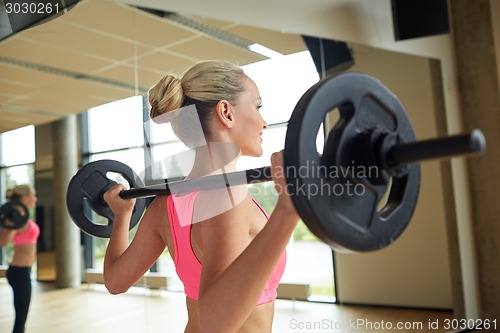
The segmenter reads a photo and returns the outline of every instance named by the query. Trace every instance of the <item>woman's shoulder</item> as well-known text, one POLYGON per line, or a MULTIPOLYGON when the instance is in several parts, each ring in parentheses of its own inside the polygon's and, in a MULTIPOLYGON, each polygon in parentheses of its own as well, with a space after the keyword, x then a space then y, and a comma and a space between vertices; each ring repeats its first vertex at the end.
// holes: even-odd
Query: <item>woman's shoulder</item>
POLYGON ((211 219, 222 219, 233 216, 235 214, 244 216, 246 211, 250 208, 247 202, 251 202, 251 198, 247 188, 244 186, 234 186, 225 188, 199 192, 194 205, 193 218, 193 222, 198 222, 211 219))
POLYGON ((166 209, 167 201, 168 196, 156 196, 147 207, 148 211, 150 209, 158 210, 156 209, 166 209))
POLYGON ((142 219, 143 220, 152 220, 155 222, 154 225, 158 225, 157 221, 164 221, 169 222, 167 203, 167 196, 156 196, 147 206, 146 211, 142 219))

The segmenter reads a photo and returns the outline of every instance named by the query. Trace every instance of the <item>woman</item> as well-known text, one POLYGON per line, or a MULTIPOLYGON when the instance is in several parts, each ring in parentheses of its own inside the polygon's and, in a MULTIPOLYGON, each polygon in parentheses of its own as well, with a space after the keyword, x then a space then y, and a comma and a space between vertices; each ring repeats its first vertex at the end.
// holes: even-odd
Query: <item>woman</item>
MULTIPOLYGON (((271 158, 272 172, 279 198, 272 215, 268 216, 251 197, 245 186, 232 186, 224 189, 158 196, 148 208, 130 245, 128 241, 129 224, 134 200, 121 200, 117 194, 125 188, 119 184, 107 191, 104 197, 115 214, 113 229, 105 257, 104 268, 104 283, 112 294, 123 293, 146 272, 167 246, 176 266, 176 270, 184 285, 188 315, 187 332, 271 332, 276 292, 285 264, 285 249, 299 218, 288 195, 280 190, 286 188, 282 166, 282 153, 274 153, 271 158)), ((185 144, 196 152, 194 164, 188 178, 193 178, 233 171, 240 155, 258 156, 262 154, 262 132, 267 126, 260 114, 261 100, 257 86, 237 65, 219 61, 206 61, 193 66, 180 79, 167 74, 150 91, 151 117, 156 122, 170 121, 174 132, 185 144)))
MULTIPOLYGON (((37 240, 40 233, 40 229, 36 223, 29 218, 27 223, 19 229, 8 229, 4 228, 0 230, 0 246, 5 246, 12 240, 14 244, 14 253, 7 272, 7 279, 13 290, 13 296, 15 312, 15 320, 13 333, 20 333, 24 332, 31 299, 31 269, 36 259, 37 240)), ((30 209, 34 209, 36 206, 37 198, 35 189, 29 185, 19 185, 7 191, 6 196, 8 200, 20 202, 30 209)))

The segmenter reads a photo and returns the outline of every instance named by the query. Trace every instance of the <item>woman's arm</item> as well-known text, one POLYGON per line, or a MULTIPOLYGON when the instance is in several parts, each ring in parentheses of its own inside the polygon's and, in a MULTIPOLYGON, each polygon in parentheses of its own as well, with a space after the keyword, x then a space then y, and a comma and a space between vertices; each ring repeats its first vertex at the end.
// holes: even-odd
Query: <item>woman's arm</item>
POLYGON ((294 213, 277 207, 264 228, 243 251, 241 246, 248 243, 248 222, 242 223, 246 212, 242 206, 209 221, 200 222, 202 226, 203 258, 203 268, 198 303, 198 313, 200 320, 200 326, 203 332, 235 332, 242 326, 255 307, 263 291, 291 236, 298 218, 294 213))
POLYGON ((0 229, 0 247, 5 247, 13 238, 16 232, 16 230, 4 228, 0 229))
POLYGON ((115 294, 126 292, 153 264, 163 251, 166 245, 158 230, 158 225, 157 221, 168 221, 165 204, 159 197, 154 200, 148 208, 139 225, 135 236, 129 246, 129 232, 130 220, 135 200, 123 200, 117 194, 125 188, 121 185, 117 185, 109 190, 104 197, 110 206, 114 213, 114 222, 110 240, 106 251, 104 263, 104 282, 106 287, 110 293, 115 294))
MULTIPOLYGON (((250 210, 255 208, 253 203, 249 198, 230 210, 196 225, 200 230, 203 253, 203 268, 198 303, 198 313, 200 320, 200 326, 203 332, 235 332, 243 325, 255 307, 270 277, 284 250, 299 219, 289 197, 284 193, 280 193, 279 199, 274 211, 265 226, 247 247, 249 234, 248 234, 250 210)), ((282 154, 275 155, 273 157, 273 175, 276 175, 276 165, 282 165, 282 154)), ((286 188, 282 174, 274 179, 278 189, 286 188)))

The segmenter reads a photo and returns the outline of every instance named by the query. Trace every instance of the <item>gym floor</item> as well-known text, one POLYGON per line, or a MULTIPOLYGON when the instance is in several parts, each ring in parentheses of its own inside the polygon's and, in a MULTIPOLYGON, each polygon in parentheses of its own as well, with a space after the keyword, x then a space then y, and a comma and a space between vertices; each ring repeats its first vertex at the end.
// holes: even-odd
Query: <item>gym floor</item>
MULTIPOLYGON (((33 296, 27 326, 27 332, 38 333, 107 333, 116 332, 125 333, 132 332, 136 333, 183 332, 187 317, 185 309, 185 297, 183 293, 163 290, 151 290, 140 287, 133 287, 128 293, 114 296, 109 294, 102 285, 83 285, 78 288, 55 289, 53 283, 33 281, 33 296)), ((440 332, 444 332, 443 325, 446 319, 452 319, 451 311, 406 309, 339 305, 286 300, 276 300, 276 311, 273 332, 440 332), (406 329, 396 328, 398 324, 406 326, 406 329), (431 324, 440 323, 439 329, 431 324)), ((11 289, 5 278, 0 278, 0 332, 10 332, 14 314, 13 310, 11 289)))

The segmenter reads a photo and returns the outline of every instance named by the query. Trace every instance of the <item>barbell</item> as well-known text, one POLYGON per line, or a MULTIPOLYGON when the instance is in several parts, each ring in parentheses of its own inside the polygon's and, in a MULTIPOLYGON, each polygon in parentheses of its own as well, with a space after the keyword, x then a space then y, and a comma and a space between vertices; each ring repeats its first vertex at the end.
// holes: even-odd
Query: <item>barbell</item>
POLYGON ((19 201, 9 201, 0 207, 0 227, 12 230, 21 228, 26 224, 29 218, 29 213, 28 209, 24 204, 19 201))
MULTIPOLYGON (((285 139, 284 160, 286 188, 298 213, 311 232, 334 250, 356 252, 374 251, 388 246, 401 235, 409 223, 415 209, 420 189, 420 161, 483 153, 487 144, 483 135, 478 129, 469 133, 420 141, 416 141, 414 130, 407 114, 397 97, 378 80, 365 74, 349 72, 322 79, 305 92, 296 105, 289 121, 285 139), (327 135, 322 154, 317 152, 316 136, 328 113, 334 110, 338 111, 339 119, 327 135)), ((130 189, 120 192, 122 199, 137 198, 129 228, 135 227, 142 215, 146 205, 144 198, 162 195, 177 194, 268 181, 272 180, 270 167, 266 167, 187 180, 171 181, 166 180, 154 185, 145 186, 131 168, 120 162, 109 160, 100 160, 85 165, 70 181, 67 192, 67 204, 70 215, 75 224, 88 234, 99 237, 110 237, 114 215, 103 199, 103 194, 116 183, 108 178, 108 172, 121 174, 130 185, 130 189), (93 211, 107 219, 107 225, 96 225, 85 213, 85 200, 93 211)))

